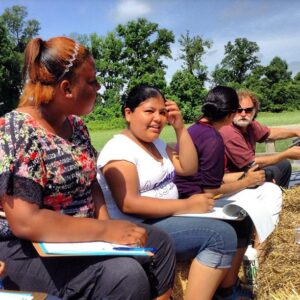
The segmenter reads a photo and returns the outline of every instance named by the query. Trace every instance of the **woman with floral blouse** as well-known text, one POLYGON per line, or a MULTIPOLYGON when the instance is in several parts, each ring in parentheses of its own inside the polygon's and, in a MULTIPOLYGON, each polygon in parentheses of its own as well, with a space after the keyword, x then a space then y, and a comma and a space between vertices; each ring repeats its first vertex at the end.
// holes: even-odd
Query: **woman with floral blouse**
POLYGON ((109 220, 100 188, 96 180, 96 171, 95 164, 96 154, 91 144, 88 132, 83 122, 78 116, 90 113, 94 106, 97 92, 100 86, 97 81, 94 61, 87 49, 71 39, 64 37, 56 37, 47 41, 37 38, 30 41, 25 50, 24 73, 25 83, 18 108, 0 118, 0 257, 6 264, 6 271, 3 280, 5 289, 41 291, 66 299, 169 299, 174 278, 175 259, 172 246, 166 234, 153 228, 138 226, 131 222, 118 220, 109 220), (32 245, 32 241, 55 242, 74 242, 103 241, 124 244, 136 244, 158 248, 152 260, 147 257, 139 259, 127 257, 92 256, 44 258, 39 256, 32 245))

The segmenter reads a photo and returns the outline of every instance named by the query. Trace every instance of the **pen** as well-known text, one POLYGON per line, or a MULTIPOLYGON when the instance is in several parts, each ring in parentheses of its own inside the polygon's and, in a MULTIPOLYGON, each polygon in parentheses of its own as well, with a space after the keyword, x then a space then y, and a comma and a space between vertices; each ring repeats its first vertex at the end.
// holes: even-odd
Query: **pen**
POLYGON ((217 195, 216 195, 212 198, 214 199, 218 199, 223 196, 223 194, 219 194, 217 195))
POLYGON ((148 251, 154 253, 158 250, 155 248, 149 247, 151 248, 147 248, 131 247, 113 247, 113 250, 129 251, 139 251, 146 252, 148 251))

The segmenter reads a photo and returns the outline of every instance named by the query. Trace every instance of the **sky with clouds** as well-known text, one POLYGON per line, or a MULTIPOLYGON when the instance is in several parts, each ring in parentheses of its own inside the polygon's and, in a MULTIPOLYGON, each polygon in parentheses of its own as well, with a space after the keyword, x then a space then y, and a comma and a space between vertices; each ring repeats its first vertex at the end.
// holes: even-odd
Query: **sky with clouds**
POLYGON ((181 67, 181 63, 178 59, 179 51, 178 38, 188 30, 191 36, 198 35, 213 42, 213 46, 205 56, 204 61, 210 71, 214 69, 216 64, 221 62, 224 52, 224 46, 229 41, 233 42, 237 38, 246 38, 257 43, 260 49, 259 57, 262 65, 267 65, 273 57, 278 56, 287 61, 290 70, 295 73, 300 71, 300 0, 165 0, 13 0, 0 0, 0 14, 2 14, 5 8, 15 5, 23 5, 27 7, 28 17, 37 19, 41 25, 40 36, 44 39, 60 35, 68 35, 73 32, 84 34, 96 33, 102 36, 115 29, 117 24, 124 24, 128 21, 142 16, 152 22, 158 23, 160 28, 165 28, 174 32, 176 39, 176 43, 172 45, 173 60, 165 60, 168 66, 167 77, 169 81, 174 72, 181 67))

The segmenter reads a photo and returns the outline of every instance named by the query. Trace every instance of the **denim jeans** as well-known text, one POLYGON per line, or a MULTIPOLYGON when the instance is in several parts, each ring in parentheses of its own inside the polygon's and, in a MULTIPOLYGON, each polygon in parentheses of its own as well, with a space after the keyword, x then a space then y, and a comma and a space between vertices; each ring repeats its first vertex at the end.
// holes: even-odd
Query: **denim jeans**
POLYGON ((273 177, 274 178, 277 185, 286 188, 288 188, 292 170, 291 163, 289 162, 290 161, 286 159, 281 161, 276 164, 271 165, 263 168, 264 170, 268 170, 272 173, 273 177))
POLYGON ((174 243, 177 257, 178 260, 189 260, 195 258, 202 264, 214 268, 229 268, 237 248, 237 236, 235 231, 231 225, 223 221, 209 218, 174 217, 168 217, 166 218, 146 220, 144 223, 151 224, 160 228, 168 233, 174 243))

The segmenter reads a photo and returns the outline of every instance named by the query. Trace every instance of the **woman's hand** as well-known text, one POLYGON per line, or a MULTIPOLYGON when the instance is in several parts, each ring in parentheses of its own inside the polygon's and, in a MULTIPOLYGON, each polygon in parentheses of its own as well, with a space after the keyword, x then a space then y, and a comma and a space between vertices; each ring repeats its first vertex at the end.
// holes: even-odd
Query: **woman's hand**
POLYGON ((180 129, 184 127, 184 124, 182 116, 180 111, 177 105, 174 101, 170 100, 167 100, 165 103, 166 108, 168 112, 168 120, 169 124, 173 126, 175 130, 176 129, 180 129))
POLYGON ((122 220, 107 220, 102 223, 105 228, 104 237, 107 242, 115 243, 127 245, 145 246, 147 238, 147 233, 145 229, 131 222, 122 220))
POLYGON ((211 193, 204 193, 200 194, 195 194, 186 199, 185 199, 181 201, 186 201, 186 207, 182 213, 205 213, 209 212, 213 209, 215 204, 215 200, 213 198, 213 194, 211 193))
POLYGON ((262 185, 265 181, 265 171, 263 170, 257 170, 258 166, 259 165, 255 165, 248 170, 245 175, 245 179, 247 183, 247 187, 254 187, 258 185, 262 185))

